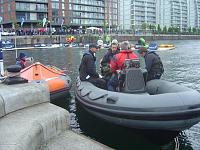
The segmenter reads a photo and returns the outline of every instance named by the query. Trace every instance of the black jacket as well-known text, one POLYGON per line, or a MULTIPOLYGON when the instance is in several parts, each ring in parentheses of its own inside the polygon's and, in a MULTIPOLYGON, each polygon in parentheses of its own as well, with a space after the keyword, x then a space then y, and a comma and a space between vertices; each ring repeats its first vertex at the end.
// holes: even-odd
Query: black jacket
POLYGON ((154 52, 149 52, 144 56, 145 60, 146 67, 148 74, 148 80, 159 78, 160 78, 164 71, 163 65, 161 60, 159 56, 159 55, 154 52))
POLYGON ((116 53, 112 53, 111 47, 110 49, 109 47, 108 51, 104 56, 101 62, 101 66, 102 65, 106 63, 110 63, 111 60, 113 56, 119 52, 121 50, 118 49, 114 52, 116 53))
POLYGON ((93 52, 89 50, 90 51, 88 51, 85 53, 83 55, 80 66, 79 67, 79 72, 80 80, 83 81, 88 80, 85 78, 89 75, 91 77, 98 78, 99 76, 99 75, 96 71, 96 67, 95 60, 96 62, 96 57, 95 57, 93 52))

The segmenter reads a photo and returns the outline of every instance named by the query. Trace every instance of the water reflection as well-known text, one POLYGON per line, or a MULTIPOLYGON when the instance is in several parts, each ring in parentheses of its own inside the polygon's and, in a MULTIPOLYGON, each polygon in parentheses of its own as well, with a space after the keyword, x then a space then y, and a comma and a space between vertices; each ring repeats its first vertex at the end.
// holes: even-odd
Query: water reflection
MULTIPOLYGON (((182 150, 191 150, 189 149, 200 150, 200 124, 195 125, 191 128, 180 133, 151 131, 147 131, 135 130, 121 127, 113 125, 98 119, 92 116, 86 112, 77 104, 74 96, 73 87, 70 91, 71 97, 66 96, 62 99, 57 100, 55 104, 62 107, 70 112, 71 117, 71 121, 70 123, 72 130, 90 136, 90 137, 116 149, 138 149, 143 150, 150 149, 155 150, 159 149, 164 150, 171 150, 176 148, 182 150)), ((172 81, 200 91, 200 52, 198 48, 200 45, 200 41, 173 41, 177 49, 171 51, 159 52, 159 54, 163 62, 165 68, 165 72, 163 78, 169 81, 172 81)), ((49 64, 54 65, 64 70, 68 73, 74 82, 78 74, 78 69, 82 55, 84 49, 60 48, 57 49, 39 49, 24 51, 28 56, 32 56, 35 60, 45 64, 45 65, 49 64)), ((15 63, 15 52, 10 51, 8 52, 4 52, 4 58, 5 66, 15 63)), ((106 51, 104 50, 100 50, 97 54, 97 63, 106 51)), ((158 41, 158 43, 167 43, 167 41, 158 41)), ((142 62, 142 68, 145 63, 142 62)), ((141 61, 144 60, 140 57, 141 61)))
MULTIPOLYGON (((78 122, 83 133, 91 137, 96 140, 101 142, 115 149, 127 150, 136 149, 149 149, 156 150, 161 148, 161 146, 165 145, 172 141, 178 134, 177 132, 165 132, 157 131, 145 130, 147 131, 126 128, 108 123, 93 116, 87 112, 83 109, 82 108, 78 102, 77 105, 77 112, 78 122)), ((171 144, 170 146, 174 147, 174 144, 171 144)), ((169 145, 167 146, 169 149, 169 145)))

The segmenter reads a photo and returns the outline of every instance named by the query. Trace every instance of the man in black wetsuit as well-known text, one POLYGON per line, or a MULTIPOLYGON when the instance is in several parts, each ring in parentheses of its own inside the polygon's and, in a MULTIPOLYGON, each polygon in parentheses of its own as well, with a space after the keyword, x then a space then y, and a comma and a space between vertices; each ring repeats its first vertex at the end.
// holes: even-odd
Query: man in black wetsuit
POLYGON ((81 63, 79 67, 79 76, 81 81, 86 81, 90 82, 96 86, 100 88, 105 89, 106 85, 105 80, 101 79, 99 75, 96 71, 96 63, 95 65, 96 59, 95 54, 99 49, 99 48, 96 44, 92 44, 89 46, 89 50, 84 53, 82 58, 81 63))
POLYGON ((161 60, 158 54, 154 51, 148 51, 145 47, 141 47, 138 51, 139 54, 143 57, 144 57, 145 61, 145 63, 147 71, 147 81, 149 81, 155 79, 160 79, 164 71, 163 65, 161 60))

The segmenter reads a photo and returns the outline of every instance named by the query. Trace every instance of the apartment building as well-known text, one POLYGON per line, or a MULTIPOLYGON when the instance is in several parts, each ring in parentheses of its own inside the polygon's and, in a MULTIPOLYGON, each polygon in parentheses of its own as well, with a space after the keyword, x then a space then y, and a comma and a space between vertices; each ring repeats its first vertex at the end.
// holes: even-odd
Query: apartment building
POLYGON ((105 17, 105 5, 104 0, 69 0, 69 16, 70 24, 73 26, 78 26, 82 25, 87 26, 103 26, 105 17))
POLYGON ((127 30, 133 28, 136 30, 142 28, 142 24, 144 23, 153 25, 157 25, 159 24, 162 28, 166 26, 167 27, 175 27, 180 28, 181 31, 185 31, 189 27, 199 27, 200 25, 200 0, 120 0, 120 17, 119 22, 120 26, 123 26, 122 30, 123 29, 127 30))
POLYGON ((0 0, 0 15, 3 19, 3 22, 4 26, 9 27, 11 27, 13 22, 21 22, 23 18, 23 20, 27 23, 25 24, 30 24, 32 25, 40 20, 41 20, 45 17, 46 19, 48 15, 48 0, 39 0, 35 1, 31 0, 0 0))
POLYGON ((118 24, 118 16, 119 16, 118 14, 119 0, 105 0, 105 20, 107 24, 111 27, 115 27, 115 29, 118 24))
POLYGON ((191 27, 195 27, 200 28, 200 0, 188 0, 189 6, 188 20, 190 28, 191 27))
POLYGON ((105 4, 104 0, 8 0, 0 0, 0 15, 3 19, 3 23, 4 27, 11 27, 13 22, 17 22, 20 23, 23 18, 24 22, 24 27, 31 27, 35 26, 38 22, 41 22, 44 18, 54 27, 60 27, 61 25, 62 24, 69 25, 72 27, 79 27, 83 25, 86 26, 102 26, 104 22, 105 16, 105 4))

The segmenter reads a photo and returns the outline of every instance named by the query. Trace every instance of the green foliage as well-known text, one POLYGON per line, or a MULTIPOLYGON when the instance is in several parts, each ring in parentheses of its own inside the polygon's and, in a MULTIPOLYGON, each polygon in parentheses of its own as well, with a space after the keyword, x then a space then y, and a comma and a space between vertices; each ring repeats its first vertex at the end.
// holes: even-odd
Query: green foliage
POLYGON ((187 29, 188 33, 192 33, 192 29, 191 26, 187 29))
POLYGON ((142 30, 146 30, 148 28, 148 24, 146 23, 142 23, 142 27, 141 25, 142 30))
POLYGON ((40 28, 44 26, 43 25, 42 21, 38 22, 37 21, 36 28, 40 28))
POLYGON ((162 32, 162 30, 159 24, 158 24, 157 28, 157 32, 160 33, 162 32))
POLYGON ((197 29, 194 27, 193 26, 192 31, 194 34, 197 33, 197 29))
POLYGON ((168 33, 167 32, 167 28, 168 27, 164 26, 163 31, 164 34, 168 33))
POLYGON ((20 24, 18 24, 15 20, 14 22, 13 20, 12 25, 14 28, 16 30, 20 28, 20 24))

